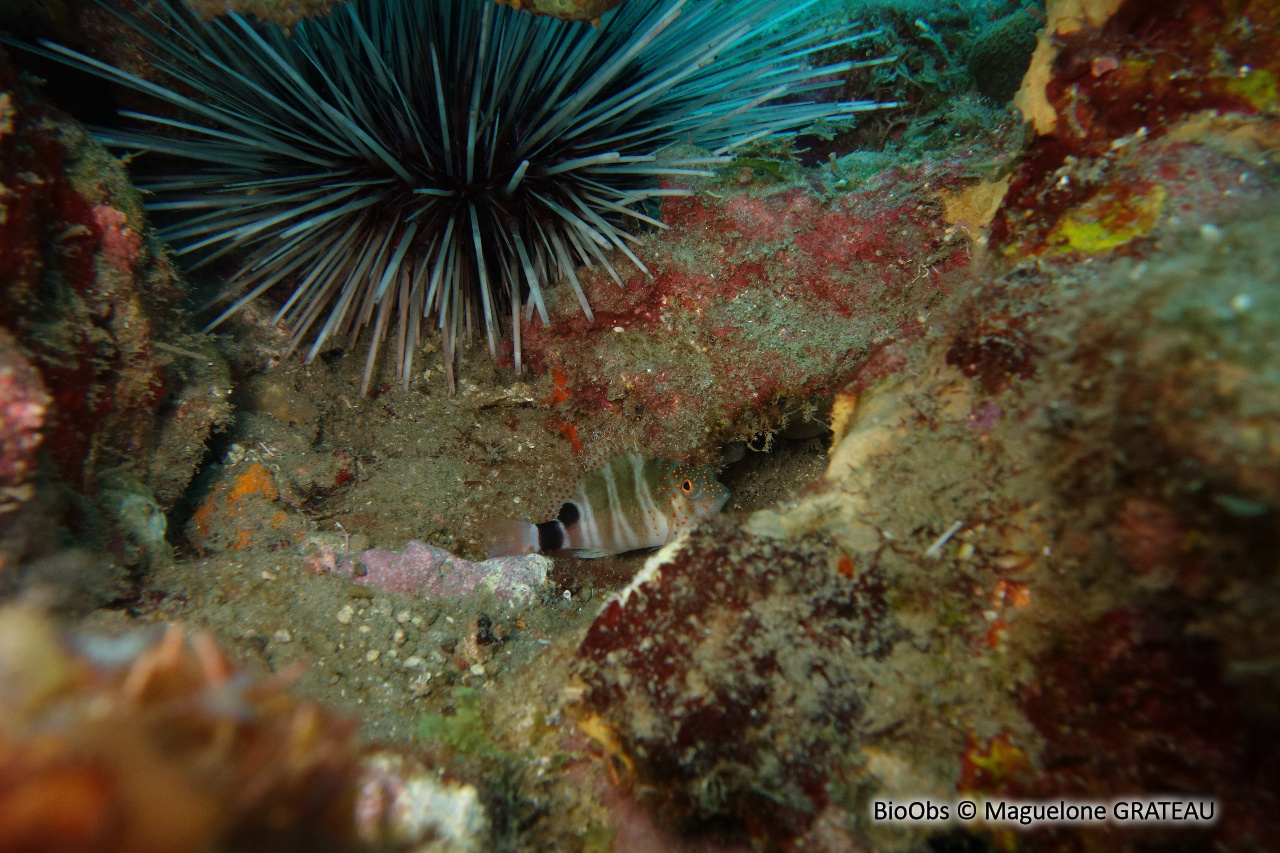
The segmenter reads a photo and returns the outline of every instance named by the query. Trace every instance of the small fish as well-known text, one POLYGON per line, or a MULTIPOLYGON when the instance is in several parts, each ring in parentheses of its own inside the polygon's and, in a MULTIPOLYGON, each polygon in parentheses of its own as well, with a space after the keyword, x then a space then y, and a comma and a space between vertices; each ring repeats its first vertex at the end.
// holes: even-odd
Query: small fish
POLYGON ((711 468, 646 457, 634 451, 622 451, 606 458, 553 495, 553 501, 561 504, 555 518, 536 524, 507 519, 487 520, 482 527, 490 557, 571 549, 579 557, 598 557, 663 545, 722 508, 730 496, 711 468))

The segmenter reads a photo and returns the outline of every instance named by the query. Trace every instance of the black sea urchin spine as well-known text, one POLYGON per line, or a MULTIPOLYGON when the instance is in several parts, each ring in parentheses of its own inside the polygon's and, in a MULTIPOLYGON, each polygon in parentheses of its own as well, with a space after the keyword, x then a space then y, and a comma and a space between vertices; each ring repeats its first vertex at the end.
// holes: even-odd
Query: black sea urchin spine
POLYGON ((223 297, 233 302, 211 326, 278 284, 294 288, 275 319, 291 330, 294 348, 310 338, 309 361, 336 335, 347 335, 350 347, 368 324, 373 330, 361 391, 367 392, 380 345, 395 321, 398 373, 407 391, 423 321, 435 320, 441 331, 448 384, 453 390, 455 352, 482 322, 491 356, 506 328, 512 336, 516 370, 521 362, 520 324, 536 311, 545 323, 544 286, 567 279, 589 319, 592 313, 575 268, 600 264, 621 284, 608 253, 615 249, 644 271, 631 246, 635 224, 662 225, 638 208, 646 199, 689 192, 659 187, 662 176, 703 175, 729 151, 758 137, 881 106, 872 102, 811 103, 795 97, 829 85, 850 63, 811 68, 807 59, 819 51, 867 37, 850 29, 815 29, 801 19, 807 4, 766 0, 631 0, 594 27, 525 14, 484 0, 358 0, 292 29, 254 25, 235 15, 202 23, 178 0, 154 0, 142 11, 129 14, 102 0, 146 42, 149 62, 170 84, 160 85, 45 41, 37 51, 144 93, 168 105, 162 112, 121 114, 155 128, 143 131, 97 130, 100 139, 118 149, 162 154, 172 170, 162 174, 139 167, 150 209, 165 221, 161 236, 198 265, 231 254, 241 260, 223 297), (713 153, 691 158, 663 157, 663 149, 688 141, 713 153))

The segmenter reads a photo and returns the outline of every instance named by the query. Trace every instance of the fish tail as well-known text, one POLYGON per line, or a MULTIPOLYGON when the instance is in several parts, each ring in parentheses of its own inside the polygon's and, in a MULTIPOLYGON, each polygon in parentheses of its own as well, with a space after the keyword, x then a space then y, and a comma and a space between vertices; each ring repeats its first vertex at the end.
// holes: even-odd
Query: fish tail
POLYGON ((483 538, 490 558, 532 553, 536 553, 540 550, 539 543, 539 531, 536 525, 511 519, 486 519, 481 525, 483 538))

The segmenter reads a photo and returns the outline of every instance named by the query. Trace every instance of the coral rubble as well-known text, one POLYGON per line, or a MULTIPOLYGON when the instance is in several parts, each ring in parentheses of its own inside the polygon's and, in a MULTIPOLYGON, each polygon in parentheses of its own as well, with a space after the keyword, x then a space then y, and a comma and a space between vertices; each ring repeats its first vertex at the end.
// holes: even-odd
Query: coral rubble
POLYGON ((489 848, 490 824, 476 788, 472 785, 441 778, 434 768, 400 754, 383 751, 363 758, 360 789, 355 809, 358 835, 363 842, 373 847, 412 848, 433 853, 482 853, 489 848))

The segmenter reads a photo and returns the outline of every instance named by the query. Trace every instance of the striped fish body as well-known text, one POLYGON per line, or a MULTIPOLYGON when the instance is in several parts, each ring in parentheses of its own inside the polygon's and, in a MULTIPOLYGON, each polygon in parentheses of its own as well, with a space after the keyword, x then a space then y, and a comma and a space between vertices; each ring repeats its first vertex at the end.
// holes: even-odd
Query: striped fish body
POLYGON ((488 521, 484 527, 490 556, 568 549, 583 557, 596 557, 661 546, 721 509, 729 498, 729 492, 716 478, 713 469, 643 456, 635 452, 623 452, 611 456, 552 497, 560 505, 556 517, 536 525, 515 521, 488 521))

